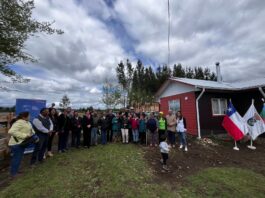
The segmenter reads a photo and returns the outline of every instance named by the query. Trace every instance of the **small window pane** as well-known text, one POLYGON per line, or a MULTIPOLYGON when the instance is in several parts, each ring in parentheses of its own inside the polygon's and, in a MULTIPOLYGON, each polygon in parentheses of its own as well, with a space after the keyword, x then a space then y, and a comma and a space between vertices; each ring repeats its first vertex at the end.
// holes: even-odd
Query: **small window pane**
POLYGON ((212 99, 212 105, 213 115, 218 115, 219 113, 219 108, 218 99, 212 99))
POLYGON ((172 100, 168 102, 170 112, 171 111, 176 112, 180 110, 180 100, 172 100))
POLYGON ((220 114, 224 115, 225 113, 226 115, 227 103, 226 99, 220 99, 220 114))

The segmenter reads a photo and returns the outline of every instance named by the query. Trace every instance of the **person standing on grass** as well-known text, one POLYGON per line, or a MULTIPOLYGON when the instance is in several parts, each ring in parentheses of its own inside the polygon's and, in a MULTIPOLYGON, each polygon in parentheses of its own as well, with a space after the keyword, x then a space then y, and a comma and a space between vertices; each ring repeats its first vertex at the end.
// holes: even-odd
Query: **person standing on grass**
POLYGON ((67 148, 68 144, 68 137, 70 132, 72 128, 72 122, 69 110, 69 108, 63 110, 63 113, 61 113, 58 119, 58 134, 59 138, 58 145, 58 151, 59 153, 64 152, 69 148, 67 148))
POLYGON ((169 111, 167 117, 166 115, 167 125, 168 139, 170 146, 174 148, 176 143, 176 124, 177 122, 175 114, 172 113, 172 111, 169 111))
POLYGON ((91 145, 97 145, 98 141, 98 133, 97 135, 98 131, 98 126, 99 118, 96 112, 94 112, 92 117, 93 123, 93 125, 91 131, 91 145))
POLYGON ((49 117, 49 113, 48 108, 44 108, 42 109, 41 110, 39 116, 34 119, 33 122, 33 128, 39 138, 39 141, 35 146, 34 150, 32 154, 31 161, 31 165, 35 165, 37 160, 40 162, 42 162, 44 158, 44 155, 46 151, 49 137, 53 131, 53 124, 50 118, 49 117))
POLYGON ((178 148, 182 149, 184 146, 184 150, 187 151, 188 151, 187 145, 186 134, 186 120, 182 115, 181 111, 178 111, 176 117, 177 123, 176 130, 179 136, 180 147, 178 148))
POLYGON ((105 116, 108 122, 107 135, 107 140, 108 142, 112 142, 113 135, 112 126, 112 119, 115 117, 113 113, 112 114, 112 110, 109 110, 108 114, 105 116))
POLYGON ((156 148, 157 146, 157 141, 158 143, 157 136, 158 129, 157 125, 157 121, 154 116, 154 113, 152 113, 151 112, 150 117, 147 122, 147 128, 150 132, 151 136, 151 140, 150 145, 152 148, 153 144, 156 148))
POLYGON ((29 121, 29 112, 21 112, 16 119, 12 125, 8 132, 11 136, 8 144, 11 150, 12 155, 11 156, 10 173, 10 175, 13 179, 19 172, 19 168, 24 154, 25 148, 20 145, 24 140, 30 137, 35 133, 29 121))
POLYGON ((130 119, 131 125, 132 130, 133 140, 134 143, 138 143, 139 139, 139 129, 138 131, 139 124, 138 119, 135 113, 131 116, 133 117, 130 119))
POLYGON ((118 112, 112 120, 112 125, 113 137, 113 141, 116 142, 117 142, 119 138, 120 128, 120 124, 119 115, 118 112))
POLYGON ((81 133, 82 127, 82 118, 80 117, 78 112, 76 111, 74 111, 74 115, 72 119, 72 139, 71 146, 74 147, 79 148, 80 146, 81 133))
POLYGON ((64 111, 63 109, 63 114, 62 112, 58 118, 58 152, 61 153, 61 152, 65 152, 65 143, 64 143, 66 138, 65 135, 65 128, 67 124, 66 124, 68 121, 67 112, 66 108, 64 111))
POLYGON ((69 143, 69 135, 72 131, 72 124, 73 112, 71 108, 72 107, 68 107, 67 110, 67 120, 65 128, 65 143, 64 141, 65 147, 64 145, 66 151, 67 149, 68 151, 69 143))
POLYGON ((164 135, 166 135, 166 131, 167 123, 165 117, 164 119, 164 115, 162 111, 161 113, 160 111, 158 121, 159 124, 158 128, 159 128, 158 132, 159 136, 159 144, 161 141, 161 137, 164 135))
POLYGON ((162 134, 161 139, 160 146, 159 144, 162 159, 160 160, 163 165, 162 167, 163 169, 168 171, 169 170, 167 166, 167 161, 169 157, 169 146, 166 141, 166 137, 167 136, 163 135, 162 134))
POLYGON ((145 114, 143 113, 140 114, 139 125, 139 132, 140 142, 141 144, 145 144, 146 142, 146 125, 145 114))
POLYGON ((133 140, 132 128, 131 121, 132 117, 132 113, 130 113, 132 112, 128 113, 128 118, 127 116, 128 122, 128 142, 132 142, 133 140))
POLYGON ((128 140, 129 136, 128 138, 129 134, 128 135, 129 127, 129 121, 126 115, 127 114, 124 114, 122 120, 121 126, 122 140, 123 144, 128 143, 129 139, 128 140))
POLYGON ((101 118, 100 118, 98 123, 100 131, 101 131, 101 143, 102 145, 106 145, 107 143, 107 131, 109 128, 109 121, 105 114, 105 112, 101 118))
POLYGON ((90 111, 87 111, 85 116, 84 114, 82 121, 83 135, 83 143, 84 147, 89 148, 90 148, 91 138, 91 131, 93 122, 92 117, 90 111))
POLYGON ((48 139, 47 150, 47 155, 48 157, 52 157, 53 156, 52 149, 53 140, 55 135, 58 131, 58 116, 57 112, 55 108, 50 108, 49 111, 49 116, 52 122, 53 126, 53 130, 51 134, 48 139))

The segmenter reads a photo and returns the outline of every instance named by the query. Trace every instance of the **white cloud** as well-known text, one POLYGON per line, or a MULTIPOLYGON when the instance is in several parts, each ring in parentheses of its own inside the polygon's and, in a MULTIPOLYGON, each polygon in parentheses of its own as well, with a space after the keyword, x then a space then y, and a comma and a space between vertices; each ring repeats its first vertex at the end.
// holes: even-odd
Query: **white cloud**
MULTIPOLYGON (((238 80, 243 79, 248 76, 249 78, 262 77, 265 75, 264 63, 264 55, 265 37, 263 32, 263 28, 265 24, 265 13, 263 10, 265 5, 265 1, 261 0, 249 0, 229 1, 215 0, 211 1, 199 0, 182 0, 180 1, 170 1, 171 9, 171 41, 170 45, 171 49, 171 64, 180 62, 184 65, 191 66, 207 66, 214 70, 214 64, 217 60, 221 62, 222 72, 225 80, 238 80)), ((137 41, 136 48, 137 52, 145 55, 160 64, 167 63, 167 35, 168 31, 167 27, 168 23, 167 18, 167 1, 163 0, 150 0, 144 1, 140 0, 128 1, 118 0, 115 6, 115 11, 125 25, 127 31, 137 41)))
MULTIPOLYGON (((27 43, 27 52, 38 58, 39 62, 34 64, 22 65, 24 74, 32 79, 30 83, 18 85, 8 85, 13 89, 21 90, 0 95, 1 105, 13 105, 16 98, 37 98, 46 99, 48 103, 59 102, 64 94, 68 94, 72 102, 73 107, 94 105, 103 108, 101 101, 101 87, 106 79, 115 81, 115 68, 120 61, 129 58, 133 63, 137 58, 131 55, 131 51, 157 64, 167 63, 167 0, 135 0, 131 1, 117 0, 113 2, 113 7, 108 7, 104 0, 67 0, 35 0, 34 16, 37 20, 46 21, 51 21, 55 20, 54 27, 63 29, 65 33, 61 35, 46 35, 41 33, 38 37, 31 38, 27 43), (118 28, 121 24, 126 32, 113 31, 113 28, 118 28), (117 20, 120 24, 112 26, 111 20, 117 20), (130 45, 131 49, 123 49, 130 45), (126 42, 132 42, 128 46, 126 42)), ((221 68, 224 80, 244 80, 248 78, 256 78, 265 76, 264 62, 265 38, 264 30, 265 24, 264 0, 240 0, 236 1, 214 0, 182 0, 176 1, 170 0, 171 8, 171 63, 181 63, 185 66, 207 66, 215 71, 214 63, 217 61, 221 62, 221 68)))

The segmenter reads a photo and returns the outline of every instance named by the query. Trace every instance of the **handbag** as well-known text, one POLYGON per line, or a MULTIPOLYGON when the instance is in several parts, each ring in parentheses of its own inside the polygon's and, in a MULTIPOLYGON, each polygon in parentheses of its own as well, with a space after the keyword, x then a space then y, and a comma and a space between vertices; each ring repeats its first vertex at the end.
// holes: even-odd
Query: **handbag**
MULTIPOLYGON (((38 142, 39 140, 38 136, 35 134, 23 140, 19 145, 24 148, 28 147, 30 144, 34 144, 38 142)), ((17 138, 13 136, 16 142, 18 142, 18 139, 17 138)))

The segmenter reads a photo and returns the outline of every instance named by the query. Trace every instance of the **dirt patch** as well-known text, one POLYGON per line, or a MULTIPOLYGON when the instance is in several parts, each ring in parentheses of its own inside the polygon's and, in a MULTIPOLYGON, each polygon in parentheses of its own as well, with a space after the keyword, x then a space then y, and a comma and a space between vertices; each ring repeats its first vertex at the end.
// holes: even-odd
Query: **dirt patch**
POLYGON ((170 170, 169 172, 163 171, 160 161, 161 156, 158 147, 142 147, 145 152, 145 157, 152 168, 157 178, 157 182, 167 182, 173 184, 180 184, 184 182, 186 177, 195 173, 201 170, 211 167, 229 167, 244 168, 252 170, 265 176, 265 141, 260 141, 255 143, 257 150, 251 150, 247 148, 248 143, 243 143, 239 144, 240 151, 233 151, 233 142, 221 141, 214 141, 207 144, 207 143, 192 138, 188 140, 189 144, 188 148, 188 152, 183 152, 185 151, 179 149, 177 144, 176 148, 172 148, 169 155, 168 166, 170 170))

